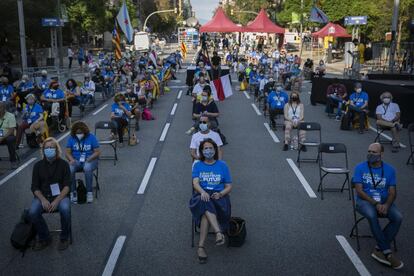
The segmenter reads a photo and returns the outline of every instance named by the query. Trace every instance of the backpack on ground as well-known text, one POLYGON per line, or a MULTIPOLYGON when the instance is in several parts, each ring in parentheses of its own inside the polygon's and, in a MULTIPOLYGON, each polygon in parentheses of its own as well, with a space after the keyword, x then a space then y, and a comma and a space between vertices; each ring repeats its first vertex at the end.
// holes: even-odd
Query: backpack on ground
POLYGON ((142 119, 145 120, 154 120, 155 118, 153 117, 151 112, 150 109, 146 108, 145 107, 142 113, 142 119))
POLYGON ((228 240, 228 247, 241 247, 244 243, 246 238, 247 232, 245 222, 245 220, 239 217, 231 217, 230 221, 229 221, 228 240))
POLYGON ((86 203, 87 191, 83 181, 81 179, 77 179, 77 186, 76 190, 77 194, 77 202, 78 204, 82 204, 86 203))
POLYGON ((347 113, 343 115, 341 121, 340 129, 343 130, 349 130, 351 129, 350 122, 351 124, 350 119, 350 117, 348 113, 347 113))
POLYGON ((27 134, 26 135, 26 139, 27 143, 30 148, 38 148, 39 146, 36 134, 34 133, 29 133, 27 134))
POLYGON ((11 235, 11 236, 10 240, 13 247, 21 251, 23 256, 24 256, 25 251, 30 247, 36 235, 36 232, 34 226, 30 221, 28 215, 29 211, 28 209, 24 209, 19 222, 16 224, 11 235))

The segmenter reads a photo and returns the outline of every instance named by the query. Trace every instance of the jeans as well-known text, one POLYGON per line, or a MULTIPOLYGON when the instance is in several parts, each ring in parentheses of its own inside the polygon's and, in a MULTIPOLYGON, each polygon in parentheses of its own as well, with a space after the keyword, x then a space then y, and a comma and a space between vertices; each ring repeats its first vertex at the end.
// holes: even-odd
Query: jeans
POLYGON ((356 114, 360 115, 359 116, 359 130, 362 131, 365 129, 365 123, 368 111, 364 109, 361 109, 357 107, 350 105, 349 106, 349 110, 351 114, 352 122, 356 114))
POLYGON ((123 143, 124 129, 124 128, 128 127, 128 121, 125 119, 121 117, 116 117, 111 120, 114 124, 115 127, 110 131, 114 134, 118 134, 118 139, 120 143, 123 143))
POLYGON ((76 190, 76 176, 75 176, 77 171, 82 169, 83 167, 83 171, 85 176, 85 183, 87 192, 92 192, 93 190, 93 171, 97 169, 98 165, 98 159, 96 159, 90 162, 81 163, 77 160, 75 165, 70 165, 71 177, 71 192, 77 191, 76 190))
POLYGON ((336 96, 332 94, 333 95, 329 95, 327 99, 328 110, 331 111, 328 113, 333 113, 333 111, 331 108, 336 105, 338 110, 337 111, 336 116, 341 116, 342 110, 343 100, 340 96, 336 96))
POLYGON ((378 218, 376 207, 371 204, 367 201, 359 199, 356 205, 356 210, 367 219, 370 225, 371 231, 375 239, 380 250, 385 254, 391 253, 390 247, 390 243, 394 240, 399 230, 402 220, 402 215, 393 203, 388 210, 386 217, 390 220, 388 224, 383 230, 381 228, 378 218))
MULTIPOLYGON (((42 205, 40 200, 36 197, 34 197, 29 212, 29 216, 30 220, 33 224, 38 235, 39 241, 44 241, 48 240, 50 235, 48 227, 42 215, 45 212, 42 205)), ((59 211, 61 219, 61 227, 62 231, 60 235, 60 240, 68 240, 69 236, 70 223, 71 211, 70 201, 68 197, 64 197, 59 203, 57 209, 59 211)))
POLYGON ((85 106, 89 104, 93 103, 93 99, 94 99, 92 95, 91 94, 87 94, 85 95, 81 95, 80 104, 81 106, 85 106))
POLYGON ((271 124, 272 127, 276 127, 276 124, 275 119, 277 116, 278 115, 282 115, 282 118, 284 113, 283 109, 271 108, 270 108, 269 112, 271 124))

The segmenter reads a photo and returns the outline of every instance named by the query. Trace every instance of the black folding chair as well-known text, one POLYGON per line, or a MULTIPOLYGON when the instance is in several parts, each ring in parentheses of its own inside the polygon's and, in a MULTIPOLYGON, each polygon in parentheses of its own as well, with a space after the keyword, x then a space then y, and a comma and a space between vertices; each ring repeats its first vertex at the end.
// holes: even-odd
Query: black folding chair
MULTIPOLYGON (((100 192, 99 177, 99 164, 96 169, 93 171, 93 175, 95 180, 96 186, 94 187, 95 189, 95 197, 97 200, 98 196, 98 192, 100 192)), ((79 168, 76 172, 77 173, 84 173, 84 172, 83 168, 79 168)))
MULTIPOLYGON (((373 236, 371 235, 361 235, 360 236, 358 227, 359 223, 365 219, 367 218, 363 216, 358 212, 357 211, 356 207, 355 192, 356 194, 355 188, 355 184, 352 180, 351 186, 352 186, 351 196, 352 200, 353 211, 354 223, 350 233, 350 238, 355 237, 357 242, 357 246, 358 252, 360 249, 360 243, 359 238, 373 238, 373 236)), ((396 239, 393 240, 394 250, 397 251, 397 248, 396 239)), ((378 218, 381 219, 385 219, 387 218, 378 214, 378 218)))
POLYGON ((406 163, 407 165, 411 164, 414 165, 414 133, 414 123, 410 123, 412 124, 409 124, 407 129, 408 131, 409 141, 409 145, 410 153, 409 158, 408 158, 406 163))
MULTIPOLYGON (((318 188, 318 192, 321 191, 321 198, 323 201, 323 193, 325 192, 338 191, 343 192, 347 183, 347 189, 349 192, 349 199, 351 199, 351 192, 349 180, 349 175, 350 171, 348 167, 348 161, 347 150, 345 145, 341 143, 321 143, 319 147, 319 166, 320 182, 318 188), (340 189, 336 188, 332 188, 328 189, 323 187, 323 181, 325 177, 330 174, 335 175, 345 175, 345 180, 342 185, 340 189), (327 164, 326 160, 324 160, 324 155, 330 154, 343 155, 344 164, 341 166, 334 166, 327 164)), ((334 158, 337 160, 339 158, 334 158)))
POLYGON ((381 139, 383 133, 388 130, 389 130, 390 132, 391 128, 378 125, 377 123, 376 125, 376 135, 375 142, 382 144, 392 144, 392 139, 391 141, 387 139, 381 139))
POLYGON ((306 146, 306 148, 318 148, 322 141, 321 135, 321 126, 319 123, 315 122, 303 122, 298 125, 297 132, 298 138, 299 136, 299 132, 301 131, 312 132, 318 132, 317 136, 310 139, 312 139, 311 141, 308 137, 307 139, 308 140, 303 142, 299 141, 298 144, 299 144, 298 151, 297 162, 300 168, 300 163, 303 162, 318 162, 319 158, 319 150, 316 158, 301 158, 301 153, 303 150, 303 146, 306 146))
POLYGON ((105 146, 110 146, 113 150, 113 155, 100 155, 99 159, 102 160, 114 160, 114 165, 116 165, 116 161, 118 161, 117 148, 117 139, 100 138, 97 134, 98 131, 104 131, 107 133, 108 129, 110 132, 114 127, 115 129, 115 124, 111 121, 100 121, 96 123, 95 124, 95 135, 98 139, 100 145, 105 146))

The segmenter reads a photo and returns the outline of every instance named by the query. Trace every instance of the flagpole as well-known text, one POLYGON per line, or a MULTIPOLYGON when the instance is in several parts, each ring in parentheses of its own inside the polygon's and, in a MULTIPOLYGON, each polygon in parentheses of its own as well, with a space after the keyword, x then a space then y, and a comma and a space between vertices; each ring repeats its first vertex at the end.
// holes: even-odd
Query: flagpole
POLYGON ((303 0, 301 0, 301 14, 300 31, 300 38, 301 42, 300 47, 300 56, 299 54, 300 59, 302 58, 303 44, 303 0))

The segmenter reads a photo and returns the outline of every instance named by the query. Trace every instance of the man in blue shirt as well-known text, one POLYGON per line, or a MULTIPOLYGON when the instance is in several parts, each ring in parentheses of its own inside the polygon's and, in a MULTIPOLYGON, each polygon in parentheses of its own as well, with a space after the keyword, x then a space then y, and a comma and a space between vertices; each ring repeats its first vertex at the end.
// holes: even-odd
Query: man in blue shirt
POLYGON ((37 84, 36 85, 37 90, 36 97, 37 95, 39 99, 41 95, 50 85, 50 80, 47 75, 47 71, 46 70, 42 70, 41 73, 41 78, 37 84))
POLYGON ((259 75, 257 71, 257 66, 254 65, 252 69, 249 74, 249 80, 250 92, 256 93, 257 90, 258 92, 259 86, 259 75))
POLYGON ((272 90, 268 97, 267 101, 269 106, 269 111, 272 129, 276 129, 275 117, 279 114, 283 115, 284 113, 284 107, 287 102, 288 102, 289 98, 288 94, 284 91, 282 86, 279 82, 276 86, 276 91, 272 90))
POLYGON ((403 263, 394 256, 390 248, 390 244, 395 238, 399 230, 402 220, 402 216, 394 203, 396 196, 396 173, 394 168, 388 164, 382 161, 384 152, 383 146, 378 143, 374 143, 369 146, 368 150, 367 161, 363 162, 356 166, 353 179, 357 196, 356 201, 356 208, 358 212, 366 218, 369 222, 372 234, 376 240, 377 245, 371 255, 374 259, 395 269, 399 269, 403 267, 403 263), (382 230, 378 220, 378 216, 389 218, 389 224, 382 230))
POLYGON ((1 102, 5 102, 8 108, 9 109, 12 105, 12 100, 14 96, 14 90, 13 86, 9 84, 9 81, 7 77, 2 77, 0 87, 0 100, 1 102))
POLYGON ((21 111, 25 102, 25 98, 28 94, 33 92, 34 90, 34 86, 33 82, 29 79, 28 75, 23 75, 21 80, 17 88, 17 96, 19 97, 18 106, 18 110, 21 111))
POLYGON ((70 164, 71 178, 71 194, 70 192, 71 201, 75 203, 77 202, 76 185, 76 177, 75 175, 78 170, 83 170, 85 177, 85 181, 87 193, 87 203, 93 203, 93 172, 98 166, 98 158, 100 154, 99 143, 94 135, 90 133, 89 129, 85 123, 79 120, 78 122, 74 123, 71 130, 71 135, 68 140, 66 148, 66 156, 70 164))
POLYGON ((114 90, 113 88, 114 74, 112 67, 108 65, 108 66, 104 67, 106 68, 102 71, 102 75, 104 79, 104 85, 103 87, 104 93, 106 97, 110 97, 113 94, 114 90))
POLYGON ((364 91, 362 91, 362 87, 361 83, 357 82, 354 86, 355 92, 351 94, 350 98, 349 99, 349 113, 352 119, 352 122, 355 117, 357 113, 359 117, 359 133, 362 134, 365 128, 365 124, 367 116, 368 110, 368 98, 369 100, 368 94, 364 91))

